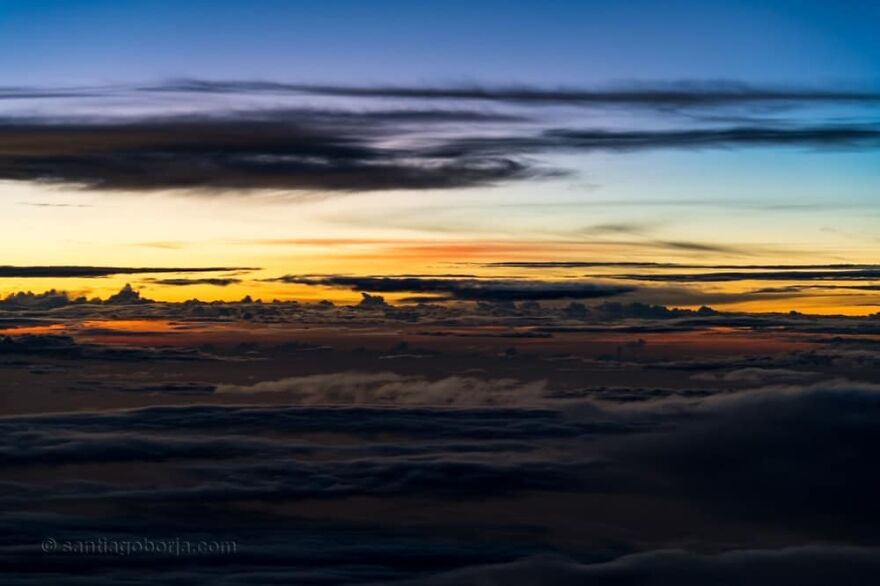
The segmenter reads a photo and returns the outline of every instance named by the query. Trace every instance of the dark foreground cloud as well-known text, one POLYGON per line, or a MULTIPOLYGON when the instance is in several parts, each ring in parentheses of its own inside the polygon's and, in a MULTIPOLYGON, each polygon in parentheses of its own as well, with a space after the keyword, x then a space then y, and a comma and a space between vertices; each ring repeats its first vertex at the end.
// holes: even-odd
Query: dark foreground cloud
POLYGON ((627 430, 629 426, 606 420, 572 419, 555 410, 534 408, 518 409, 506 407, 445 409, 411 405, 404 409, 357 406, 281 406, 261 407, 249 406, 194 405, 178 407, 158 407, 130 410, 0 418, 0 427, 4 432, 3 441, 16 443, 16 434, 43 433, 49 438, 70 435, 80 437, 90 434, 112 443, 115 439, 109 435, 121 431, 127 433, 160 433, 167 437, 206 434, 218 436, 229 434, 255 437, 261 434, 308 433, 336 433, 376 437, 386 434, 433 441, 443 439, 465 439, 483 441, 499 439, 571 438, 588 433, 602 432, 613 433, 627 430))
MULTIPOLYGON (((170 582, 241 584, 427 584, 541 586, 546 584, 808 586, 875 583, 880 571, 877 530, 875 446, 879 440, 880 389, 876 385, 829 381, 813 384, 777 385, 738 391, 660 394, 648 388, 638 403, 597 398, 561 399, 538 408, 441 408, 409 405, 409 396, 388 406, 206 405, 0 417, 0 468, 11 473, 2 488, 0 527, 10 536, 0 544, 0 566, 8 583, 63 583, 66 575, 88 584, 170 582), (239 540, 240 554, 219 557, 52 555, 38 549, 45 536, 63 539, 205 538, 239 540)), ((350 373, 342 381, 338 374, 258 383, 226 391, 242 393, 303 391, 336 392, 338 386, 407 383, 404 376, 350 373)), ((429 383, 413 379, 407 393, 415 395, 429 383)))
POLYGON ((121 345, 105 345, 79 342, 70 336, 50 334, 23 334, 25 335, 7 336, 0 335, 0 354, 11 355, 82 360, 120 361, 143 362, 154 360, 184 361, 215 359, 218 358, 194 348, 155 347, 132 347, 121 345))
POLYGON ((880 474, 869 464, 871 446, 879 439, 875 423, 880 413, 880 389, 876 385, 831 381, 807 385, 779 385, 728 396, 719 395, 687 407, 673 403, 637 406, 632 414, 671 423, 683 415, 687 419, 638 437, 625 439, 611 450, 639 485, 671 492, 698 503, 729 519, 745 519, 780 526, 815 537, 856 539, 876 543, 876 527, 880 519, 873 488, 880 482, 880 474), (677 416, 667 409, 685 408, 677 416))
POLYGON ((586 282, 565 282, 471 279, 439 279, 406 277, 350 276, 297 276, 289 275, 276 279, 283 282, 318 286, 341 287, 363 292, 398 292, 436 294, 439 298, 474 301, 501 301, 579 299, 610 297, 634 291, 632 287, 586 282))
POLYGON ((536 557, 505 564, 466 569, 403 584, 422 584, 426 586, 476 586, 493 585, 518 586, 579 586, 583 585, 600 586, 638 585, 643 586, 704 586, 712 584, 732 586, 824 586, 835 583, 863 583, 875 580, 880 573, 880 551, 870 548, 834 547, 802 547, 776 550, 745 550, 713 555, 704 555, 678 550, 655 551, 630 555, 601 563, 582 563, 558 557, 536 557))

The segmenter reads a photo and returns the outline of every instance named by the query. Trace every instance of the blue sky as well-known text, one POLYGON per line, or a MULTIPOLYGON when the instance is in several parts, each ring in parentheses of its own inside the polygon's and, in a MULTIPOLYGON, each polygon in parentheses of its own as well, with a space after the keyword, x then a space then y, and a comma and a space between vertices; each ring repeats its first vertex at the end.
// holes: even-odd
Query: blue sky
POLYGON ((511 2, 301 1, 161 1, 152 0, 4 1, 0 1, 0 80, 3 84, 134 81, 182 75, 219 78, 261 78, 347 82, 440 82, 458 81, 581 84, 616 80, 729 79, 763 82, 876 81, 880 50, 876 28, 880 12, 876 2, 756 1, 511 2))

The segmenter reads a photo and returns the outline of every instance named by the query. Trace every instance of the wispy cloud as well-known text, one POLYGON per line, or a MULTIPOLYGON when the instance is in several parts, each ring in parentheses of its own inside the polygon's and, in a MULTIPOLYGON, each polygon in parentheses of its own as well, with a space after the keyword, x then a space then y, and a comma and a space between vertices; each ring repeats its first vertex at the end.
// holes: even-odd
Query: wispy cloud
POLYGON ((764 271, 745 271, 698 273, 619 274, 611 276, 614 278, 630 280, 672 282, 727 282, 752 280, 765 281, 852 281, 875 280, 880 279, 880 269, 872 267, 853 270, 786 270, 764 271))
POLYGON ((792 86, 763 86, 733 81, 686 81, 663 83, 637 83, 607 87, 545 87, 521 84, 503 85, 462 84, 456 85, 359 85, 292 83, 267 80, 214 80, 182 78, 151 84, 107 85, 53 87, 29 86, 0 87, 0 99, 77 98, 125 96, 162 93, 181 94, 242 94, 305 95, 406 100, 437 100, 498 102, 531 105, 617 106, 661 108, 698 108, 743 105, 775 104, 780 105, 815 104, 880 104, 880 92, 870 88, 843 88, 792 86))
POLYGON ((31 278, 100 277, 123 274, 177 273, 197 273, 242 270, 259 270, 255 268, 237 267, 111 267, 89 266, 0 266, 0 277, 31 278))
POLYGON ((19 202, 19 205, 34 207, 47 208, 88 208, 93 206, 89 204, 80 204, 60 203, 38 202, 19 202))
POLYGON ((679 109, 714 109, 738 106, 854 104, 864 108, 880 104, 880 93, 868 90, 761 88, 737 84, 673 84, 612 89, 562 89, 531 87, 440 87, 340 86, 248 81, 181 80, 154 85, 54 89, 0 88, 0 96, 26 102, 40 98, 76 99, 89 114, 71 120, 48 114, 7 115, 0 123, 0 179, 79 186, 97 190, 138 191, 174 190, 213 194, 259 190, 339 192, 465 188, 571 174, 569 170, 542 163, 540 157, 553 153, 627 152, 644 150, 772 147, 880 149, 880 125, 873 114, 844 122, 819 117, 813 110, 784 119, 672 117, 674 125, 648 126, 631 121, 611 128, 584 126, 584 116, 576 115, 562 125, 545 109, 532 108, 545 105, 614 106, 632 113, 648 106, 658 120, 679 109), (194 93, 207 98, 188 114, 145 115, 145 111, 156 112, 157 96, 192 99, 194 93), (147 108, 114 111, 90 99, 121 96, 147 108), (308 97, 344 98, 347 108, 323 109, 302 105, 308 97), (274 100, 271 107, 256 110, 248 97, 274 100), (224 100, 207 100, 209 94, 222 95, 224 100), (394 101, 390 109, 378 97, 394 101))
POLYGON ((756 269, 779 270, 802 270, 817 269, 821 270, 864 269, 880 269, 879 265, 863 264, 790 264, 786 265, 776 264, 749 264, 745 265, 723 264, 702 264, 651 262, 617 261, 505 261, 501 262, 484 263, 485 266, 512 268, 582 268, 607 267, 671 268, 702 269, 720 269, 743 270, 756 269))
POLYGON ((480 279, 451 279, 404 277, 368 276, 297 276, 289 275, 275 279, 282 282, 319 286, 340 287, 363 292, 398 292, 435 294, 442 298, 475 301, 508 301, 531 300, 577 299, 611 297, 634 291, 634 287, 588 282, 565 282, 480 279))
POLYGON ((646 131, 637 130, 569 129, 552 129, 533 136, 513 135, 498 137, 465 138, 450 142, 431 152, 439 156, 483 156, 552 150, 579 151, 627 151, 676 148, 685 149, 773 146, 877 148, 880 144, 880 126, 869 124, 865 125, 810 125, 798 127, 750 126, 702 129, 685 129, 646 131))
POLYGON ((637 84, 614 88, 549 88, 524 85, 496 86, 479 85, 415 86, 374 85, 368 86, 290 83, 266 81, 216 81, 192 79, 182 79, 161 84, 141 87, 140 91, 211 93, 286 93, 365 98, 427 99, 506 102, 535 105, 553 105, 608 106, 619 105, 657 108, 684 107, 712 107, 741 104, 880 103, 880 92, 871 90, 794 87, 764 87, 735 82, 685 82, 658 84, 637 84))
POLYGON ((225 287, 234 284, 240 283, 242 279, 232 278, 199 278, 195 279, 185 278, 173 278, 171 279, 157 279, 149 280, 150 283, 168 286, 180 286, 207 285, 225 287))
POLYGON ((497 157, 444 156, 377 144, 376 138, 390 139, 401 134, 379 132, 374 124, 321 124, 308 116, 262 115, 251 117, 153 119, 119 123, 72 123, 52 121, 8 122, 0 125, 0 179, 79 185, 90 189, 135 191, 154 190, 203 190, 220 191, 260 189, 350 191, 468 187, 542 175, 540 169, 513 158, 497 157))

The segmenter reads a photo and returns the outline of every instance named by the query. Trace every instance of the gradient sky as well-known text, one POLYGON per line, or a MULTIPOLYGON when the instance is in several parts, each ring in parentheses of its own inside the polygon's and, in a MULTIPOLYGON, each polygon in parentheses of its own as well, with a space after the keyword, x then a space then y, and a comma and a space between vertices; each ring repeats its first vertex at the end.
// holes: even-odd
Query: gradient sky
MULTIPOLYGON (((583 108, 564 103, 541 106, 500 101, 422 100, 254 91, 242 88, 223 93, 139 91, 177 79, 258 81, 364 87, 588 89, 682 87, 876 92, 880 86, 880 6, 873 2, 744 1, 662 2, 312 2, 0 1, 0 86, 30 95, 0 100, 0 114, 15 123, 149 118, 297 108, 327 109, 359 114, 381 109, 447 108, 527 118, 525 122, 493 123, 491 133, 506 136, 529 128, 618 131, 670 131, 743 127, 794 129, 841 126, 877 132, 879 100, 794 101, 688 108, 613 106, 583 108), (75 88, 71 97, 34 97, 31 92, 75 88)), ((742 265, 771 264, 876 263, 879 246, 880 151, 876 138, 865 142, 796 141, 790 144, 713 144, 641 149, 540 149, 516 155, 541 168, 563 169, 566 174, 445 189, 251 190, 97 190, 64 182, 47 186, 44 175, 0 182, 0 265, 33 265, 262 267, 235 286, 163 287, 144 278, 68 279, 0 278, 0 293, 53 288, 103 296, 131 279, 156 299, 234 299, 251 292, 267 298, 356 298, 355 294, 259 280, 287 274, 468 273, 539 278, 603 277, 602 271, 539 271, 490 268, 485 263, 511 261, 631 261, 742 265)), ((859 313, 877 312, 878 295, 867 292, 828 295, 812 292, 804 297, 728 299, 729 307, 859 313)), ((422 135, 472 136, 476 123, 397 134, 388 141, 410 148, 422 135)), ((701 300, 677 291, 653 289, 644 293, 645 300, 685 306, 701 305, 701 300)), ((735 282, 699 286, 706 294, 735 294, 768 284, 735 282)))

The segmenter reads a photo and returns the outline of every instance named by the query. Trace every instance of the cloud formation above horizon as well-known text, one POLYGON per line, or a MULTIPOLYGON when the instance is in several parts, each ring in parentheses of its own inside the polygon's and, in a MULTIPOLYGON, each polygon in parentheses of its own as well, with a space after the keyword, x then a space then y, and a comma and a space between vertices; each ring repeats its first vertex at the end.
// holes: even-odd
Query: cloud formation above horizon
POLYGON ((505 279, 466 279, 376 276, 347 276, 339 275, 317 276, 303 276, 287 275, 274 280, 281 282, 317 286, 342 287, 361 292, 400 293, 416 293, 436 295, 436 300, 488 301, 493 302, 600 298, 616 296, 634 291, 635 287, 589 282, 576 282, 532 281, 505 279))
POLYGON ((10 266, 0 266, 0 277, 5 278, 78 278, 101 277, 126 274, 192 273, 260 270, 252 267, 123 267, 89 266, 10 266))
POLYGON ((544 87, 525 84, 495 85, 466 84, 452 85, 344 85, 282 82, 269 80, 214 80, 191 78, 181 78, 150 84, 105 85, 58 87, 22 86, 0 87, 0 99, 68 98, 75 97, 101 97, 158 93, 189 94, 241 94, 308 95, 386 99, 488 101, 534 105, 627 106, 641 106, 653 108, 686 107, 714 107, 743 104, 780 104, 797 105, 822 104, 880 104, 880 92, 869 88, 848 88, 789 86, 764 86, 733 81, 684 81, 665 83, 638 83, 601 88, 567 87, 544 87))
POLYGON ((621 89, 559 89, 535 87, 444 87, 336 86, 252 81, 236 82, 180 80, 152 85, 56 89, 0 88, 0 96, 15 104, 39 103, 43 98, 73 100, 84 114, 64 117, 31 109, 3 111, 0 128, 0 179, 76 186, 92 190, 209 192, 290 191, 353 192, 468 188, 573 174, 574 170, 543 160, 554 153, 621 152, 666 149, 785 147, 820 149, 877 149, 880 145, 880 129, 874 108, 880 101, 880 93, 868 90, 765 88, 729 83, 637 85, 621 89), (577 114, 560 123, 549 106, 614 107, 634 119, 609 127, 596 126, 594 119, 577 114), (865 117, 842 120, 820 110, 844 106, 866 109, 865 117), (101 107, 101 100, 124 97, 139 106, 131 109, 101 107), (308 104, 309 96, 324 96, 334 106, 321 109, 308 104), (647 108, 655 122, 670 120, 672 124, 646 126, 639 112, 647 108), (159 107, 168 99, 181 101, 187 108, 159 107), (793 116, 766 117, 770 111, 795 112, 793 116), (206 96, 193 111, 193 95, 206 96))
POLYGON ((0 179, 56 184, 69 184, 96 190, 148 191, 161 190, 209 190, 215 191, 286 190, 360 191, 465 187, 488 184, 504 180, 536 176, 538 171, 507 157, 432 156, 374 143, 372 139, 376 134, 392 139, 376 124, 368 124, 368 118, 352 125, 347 114, 337 123, 323 124, 318 117, 282 112, 271 116, 265 113, 252 117, 189 117, 151 119, 122 122, 8 122, 0 125, 0 179))
POLYGON ((782 270, 751 270, 716 272, 689 273, 625 274, 608 275, 611 278, 641 281, 670 282, 730 282, 755 280, 760 281, 872 281, 880 279, 880 269, 873 265, 855 265, 856 268, 842 268, 848 265, 843 265, 835 269, 831 264, 827 270, 798 270, 797 266, 787 268, 783 267, 776 267, 782 270))

